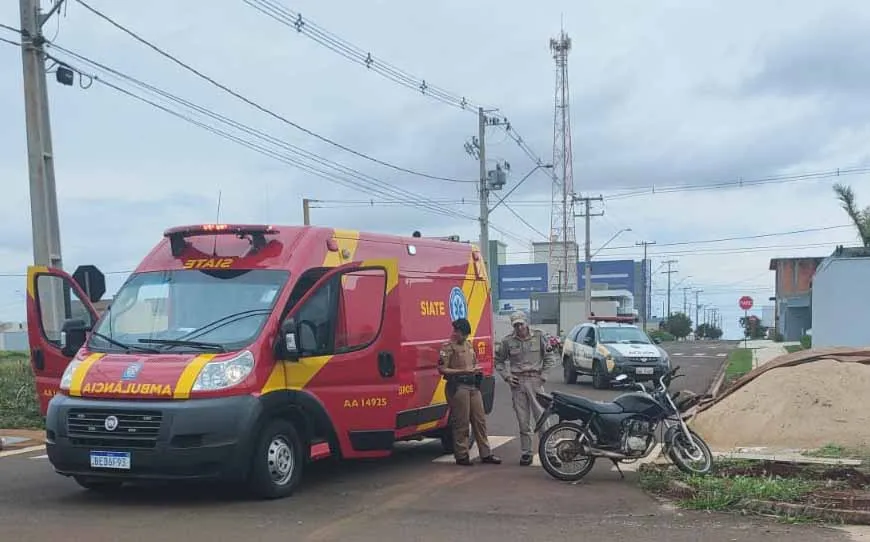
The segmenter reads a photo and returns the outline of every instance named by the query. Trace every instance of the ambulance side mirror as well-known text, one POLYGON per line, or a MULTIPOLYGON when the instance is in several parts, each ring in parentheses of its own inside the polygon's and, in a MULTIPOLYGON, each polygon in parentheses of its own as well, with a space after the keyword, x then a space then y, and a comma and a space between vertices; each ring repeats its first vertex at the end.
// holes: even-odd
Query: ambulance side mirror
POLYGON ((86 340, 89 327, 86 321, 82 319, 68 319, 63 322, 60 339, 62 355, 68 357, 73 357, 84 344, 86 340))
POLYGON ((280 336, 276 346, 278 351, 278 359, 285 359, 293 361, 297 361, 300 356, 299 350, 297 344, 297 339, 299 335, 298 328, 294 318, 290 318, 282 323, 280 330, 280 336))

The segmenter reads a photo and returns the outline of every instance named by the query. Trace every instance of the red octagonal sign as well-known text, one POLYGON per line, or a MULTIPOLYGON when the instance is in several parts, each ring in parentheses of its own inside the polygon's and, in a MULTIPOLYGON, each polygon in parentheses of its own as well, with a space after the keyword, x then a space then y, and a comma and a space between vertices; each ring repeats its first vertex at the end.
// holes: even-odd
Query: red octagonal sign
POLYGON ((739 305, 742 310, 747 311, 751 309, 753 305, 753 299, 749 296, 742 296, 739 300, 739 305))

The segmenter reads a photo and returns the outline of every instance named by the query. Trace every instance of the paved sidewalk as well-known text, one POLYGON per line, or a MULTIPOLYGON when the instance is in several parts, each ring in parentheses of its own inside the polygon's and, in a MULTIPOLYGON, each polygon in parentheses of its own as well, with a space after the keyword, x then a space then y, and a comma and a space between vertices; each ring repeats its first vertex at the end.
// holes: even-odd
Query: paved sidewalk
POLYGON ((783 342, 779 343, 769 340, 751 340, 746 342, 744 347, 744 341, 740 341, 738 347, 751 349, 753 353, 753 369, 761 366, 780 356, 787 354, 786 346, 801 344, 798 342, 783 342))

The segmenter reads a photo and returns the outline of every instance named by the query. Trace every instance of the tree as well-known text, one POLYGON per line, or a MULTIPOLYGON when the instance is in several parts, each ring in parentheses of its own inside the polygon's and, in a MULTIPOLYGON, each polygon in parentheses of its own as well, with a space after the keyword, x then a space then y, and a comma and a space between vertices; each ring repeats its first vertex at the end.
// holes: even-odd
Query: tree
POLYGON ((696 327, 695 334, 697 338, 706 338, 715 340, 721 338, 723 333, 721 329, 711 324, 707 323, 703 323, 696 327))
POLYGON ((866 207, 862 210, 858 209, 854 192, 852 188, 838 183, 833 188, 842 207, 855 226, 864 247, 870 247, 870 206, 866 207))
POLYGON ((668 317, 665 328, 670 334, 679 339, 687 337, 692 332, 692 321, 685 313, 677 312, 668 317))
POLYGON ((750 339, 761 339, 765 337, 766 333, 766 328, 763 327, 759 318, 753 314, 749 316, 740 318, 739 322, 744 331, 744 336, 750 339))

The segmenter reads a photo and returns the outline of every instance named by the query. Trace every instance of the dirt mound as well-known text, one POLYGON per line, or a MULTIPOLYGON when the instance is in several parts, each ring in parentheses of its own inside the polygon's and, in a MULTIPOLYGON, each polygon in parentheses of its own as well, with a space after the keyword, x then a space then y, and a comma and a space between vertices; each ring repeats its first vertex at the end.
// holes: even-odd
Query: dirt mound
POLYGON ((827 353, 806 353, 783 356, 744 377, 723 395, 700 409, 692 424, 712 447, 718 449, 732 449, 738 447, 800 448, 817 448, 832 443, 848 447, 870 447, 870 406, 866 402, 865 395, 870 386, 870 350, 857 351, 850 350, 848 355, 835 356, 827 353))

